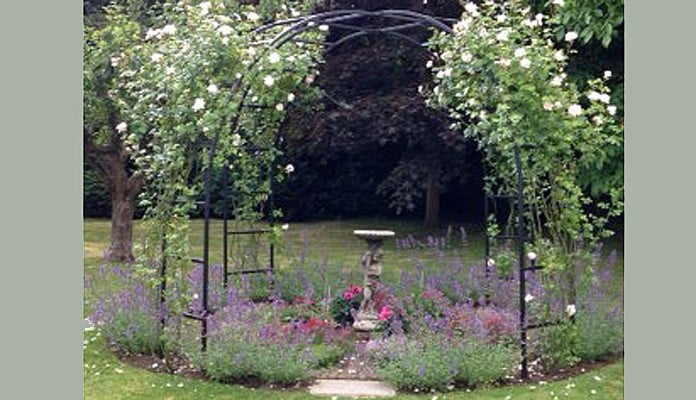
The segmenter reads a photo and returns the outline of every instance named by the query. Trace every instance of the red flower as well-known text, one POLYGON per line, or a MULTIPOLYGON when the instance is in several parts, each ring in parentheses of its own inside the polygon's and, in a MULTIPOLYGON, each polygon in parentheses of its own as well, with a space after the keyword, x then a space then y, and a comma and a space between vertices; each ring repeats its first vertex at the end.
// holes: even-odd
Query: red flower
POLYGON ((382 320, 387 320, 392 315, 392 311, 389 306, 383 306, 379 314, 379 319, 382 320))

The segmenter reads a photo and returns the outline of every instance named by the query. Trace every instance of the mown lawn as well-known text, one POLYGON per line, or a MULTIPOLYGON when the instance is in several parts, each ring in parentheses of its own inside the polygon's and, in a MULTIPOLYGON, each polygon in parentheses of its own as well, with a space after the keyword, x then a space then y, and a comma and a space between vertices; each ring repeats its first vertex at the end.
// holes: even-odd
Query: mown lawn
MULTIPOLYGON (((183 378, 172 375, 153 373, 123 364, 109 351, 102 337, 95 331, 86 331, 84 351, 84 398, 89 399, 269 399, 296 399, 315 398, 303 390, 263 390, 183 378)), ((345 269, 355 270, 356 277, 360 274, 359 259, 364 250, 364 243, 353 236, 352 231, 356 229, 393 229, 400 238, 412 235, 421 242, 426 242, 427 236, 447 237, 447 228, 425 231, 416 223, 376 220, 353 221, 335 221, 292 224, 284 236, 284 247, 278 251, 278 268, 290 268, 298 262, 298 257, 304 257, 306 263, 324 264, 332 270, 345 269)), ((398 399, 466 399, 623 399, 623 360, 611 365, 571 379, 543 384, 539 383, 516 387, 496 388, 467 392, 461 391, 442 394, 400 394, 398 399)), ((109 220, 86 220, 84 226, 84 276, 96 277, 109 241, 109 220)), ((467 266, 479 262, 483 256, 483 241, 480 227, 467 227, 464 241, 458 226, 452 226, 446 248, 447 252, 456 251, 467 266)), ((408 268, 419 262, 427 266, 428 262, 442 256, 438 250, 406 250, 397 248, 395 241, 385 243, 384 274, 395 273, 402 268, 408 268)), ((213 220, 211 249, 213 261, 220 260, 222 222, 213 220)), ((201 253, 203 221, 192 221, 191 245, 194 257, 201 253)), ((135 241, 140 234, 140 224, 136 222, 135 241)), ((89 298, 86 297, 85 313, 89 313, 89 298)), ((618 269, 622 271, 623 265, 619 256, 618 269)))

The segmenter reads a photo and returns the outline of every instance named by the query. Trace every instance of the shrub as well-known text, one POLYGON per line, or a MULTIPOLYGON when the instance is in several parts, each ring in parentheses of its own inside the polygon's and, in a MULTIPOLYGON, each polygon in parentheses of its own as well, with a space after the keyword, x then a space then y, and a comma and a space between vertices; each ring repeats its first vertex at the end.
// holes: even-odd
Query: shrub
POLYGON ((599 360, 609 355, 615 354, 623 350, 623 319, 621 315, 619 307, 609 312, 581 313, 576 318, 577 322, 579 339, 578 356, 584 360, 599 360))
POLYGON ((377 373, 400 390, 444 390, 453 382, 453 371, 447 356, 449 350, 435 338, 430 338, 423 340, 402 340, 398 342, 388 339, 383 344, 393 347, 387 351, 383 348, 372 353, 377 365, 377 373))
POLYGON ((492 383, 503 378, 504 376, 509 375, 515 364, 518 354, 517 349, 501 344, 493 344, 481 343, 474 341, 453 346, 449 353, 455 372, 454 380, 471 387, 492 383))
POLYGON ((550 369, 565 368, 578 363, 581 359, 579 355, 580 337, 576 325, 567 320, 557 325, 544 328, 541 329, 539 337, 539 356, 544 366, 550 369))
POLYGON ((99 328, 107 340, 121 350, 141 354, 161 354, 164 348, 165 340, 160 324, 161 317, 165 311, 159 309, 159 303, 156 291, 143 275, 134 274, 132 269, 125 269, 118 267, 108 268, 104 265, 100 269, 100 281, 110 282, 111 288, 101 288, 93 286, 87 288, 93 292, 94 304, 92 313, 89 317, 90 321, 99 328))

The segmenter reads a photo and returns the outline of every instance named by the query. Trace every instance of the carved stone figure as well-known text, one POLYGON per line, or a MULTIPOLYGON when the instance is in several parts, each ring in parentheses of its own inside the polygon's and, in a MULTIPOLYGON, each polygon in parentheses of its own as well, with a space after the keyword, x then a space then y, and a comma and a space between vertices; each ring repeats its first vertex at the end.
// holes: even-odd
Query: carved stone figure
POLYGON ((395 236, 393 231, 353 231, 356 236, 363 239, 367 242, 368 249, 361 258, 361 264, 363 268, 364 276, 363 298, 354 322, 353 328, 358 331, 371 331, 379 328, 379 311, 373 297, 379 289, 382 270, 381 261, 383 257, 383 253, 381 247, 382 241, 386 238, 395 236))

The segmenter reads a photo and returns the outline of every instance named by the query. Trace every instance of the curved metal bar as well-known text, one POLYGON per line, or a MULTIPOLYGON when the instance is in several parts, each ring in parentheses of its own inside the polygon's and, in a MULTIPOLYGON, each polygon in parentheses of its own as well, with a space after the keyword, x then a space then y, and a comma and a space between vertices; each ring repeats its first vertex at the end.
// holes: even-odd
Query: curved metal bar
MULTIPOLYGON (((252 32, 262 32, 277 26, 291 25, 275 36, 270 42, 270 46, 277 48, 281 46, 294 37, 315 27, 319 24, 331 25, 339 22, 357 18, 372 17, 390 18, 407 21, 411 22, 397 27, 378 28, 382 30, 405 29, 412 27, 429 25, 440 30, 451 33, 452 29, 440 19, 420 13, 407 10, 382 10, 376 11, 354 10, 339 10, 316 14, 302 18, 296 18, 279 21, 254 29, 252 32)), ((340 24, 339 28, 348 29, 355 29, 361 31, 366 30, 365 28, 346 24, 340 24)))
POLYGON ((376 31, 367 31, 363 31, 355 32, 335 42, 326 48, 323 53, 326 54, 333 50, 340 45, 346 42, 362 36, 366 36, 372 34, 384 34, 394 36, 407 41, 415 45, 419 48, 431 55, 433 54, 424 44, 406 35, 397 32, 385 31, 376 30, 376 31))

